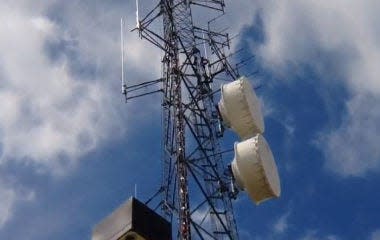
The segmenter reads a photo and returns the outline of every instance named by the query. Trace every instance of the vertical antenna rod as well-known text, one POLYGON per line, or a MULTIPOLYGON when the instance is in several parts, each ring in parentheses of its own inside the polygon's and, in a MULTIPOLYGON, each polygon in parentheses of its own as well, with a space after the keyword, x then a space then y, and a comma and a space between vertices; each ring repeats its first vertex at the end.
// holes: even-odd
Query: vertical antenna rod
POLYGON ((136 28, 139 29, 140 29, 140 25, 139 14, 139 0, 136 0, 136 28))
POLYGON ((127 93, 126 88, 127 88, 124 77, 124 45, 123 22, 123 18, 121 18, 121 71, 122 89, 122 94, 124 94, 126 98, 127 93))

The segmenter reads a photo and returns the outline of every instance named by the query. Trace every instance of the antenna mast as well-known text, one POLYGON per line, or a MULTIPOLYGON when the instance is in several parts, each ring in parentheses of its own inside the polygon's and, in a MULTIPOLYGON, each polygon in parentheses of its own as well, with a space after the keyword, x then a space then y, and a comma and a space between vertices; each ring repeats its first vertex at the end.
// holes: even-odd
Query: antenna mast
POLYGON ((127 88, 126 83, 124 77, 124 54, 125 56, 124 49, 124 27, 123 18, 121 18, 121 23, 120 21, 121 27, 120 31, 121 41, 121 71, 122 89, 122 94, 126 96, 124 97, 127 97, 127 88))
POLYGON ((239 74, 229 63, 225 51, 230 47, 230 40, 228 34, 223 31, 213 30, 212 25, 214 21, 224 14, 224 0, 162 0, 143 18, 139 20, 138 0, 136 0, 136 11, 137 25, 134 30, 138 31, 140 37, 149 41, 164 52, 162 63, 163 68, 162 85, 163 100, 162 104, 163 120, 163 176, 161 189, 162 197, 160 203, 163 214, 172 224, 178 239, 184 240, 199 239, 238 239, 237 230, 231 202, 234 197, 235 190, 231 188, 232 175, 223 161, 219 138, 222 134, 220 130, 220 117, 217 109, 212 86, 216 80, 223 80, 230 81, 238 78, 239 74), (207 9, 212 17, 200 27, 193 23, 192 11, 193 7, 207 9), (152 25, 157 19, 161 19, 163 26, 163 34, 156 33, 152 25), (213 60, 208 59, 207 46, 211 51, 213 60), (203 55, 198 47, 205 51, 203 55))
POLYGON ((162 121, 163 125, 162 156, 163 177, 159 190, 144 204, 140 203, 141 209, 125 211, 123 206, 134 206, 138 200, 131 200, 108 217, 95 229, 93 239, 108 240, 110 235, 114 239, 155 239, 170 240, 173 232, 178 240, 189 240, 194 239, 235 240, 239 239, 232 206, 232 201, 240 190, 246 191, 252 200, 256 203, 279 197, 281 192, 280 181, 273 155, 266 140, 262 135, 265 129, 259 101, 248 79, 239 75, 239 67, 247 64, 253 57, 247 58, 236 64, 230 64, 232 54, 226 54, 230 47, 229 35, 217 25, 224 13, 224 0, 160 0, 146 16, 140 20, 139 13, 139 2, 136 0, 136 26, 133 30, 138 32, 139 37, 148 41, 163 51, 162 66, 162 78, 126 86, 124 78, 124 53, 123 20, 121 18, 122 90, 126 100, 133 99, 156 93, 162 93, 162 121), (225 127, 235 131, 240 138, 240 142, 236 142, 233 149, 221 150, 220 141, 225 127), (129 219, 142 220, 147 212, 156 217, 147 227, 145 220, 139 223, 145 226, 140 229, 132 226, 129 219), (165 220, 145 206, 155 201, 157 196, 162 196, 154 210, 160 207, 165 220), (202 19, 210 18, 199 23, 194 23, 193 14, 194 9, 203 10, 202 19), (227 165, 222 155, 231 152, 235 153, 233 161, 227 165), (156 33, 157 27, 152 25, 158 18, 163 26, 163 33, 156 33), (216 102, 213 97, 220 94, 220 101, 216 102), (224 83, 219 89, 220 84, 216 81, 224 83), (154 87, 161 83, 161 88, 154 87), (115 228, 114 223, 121 225, 115 228))

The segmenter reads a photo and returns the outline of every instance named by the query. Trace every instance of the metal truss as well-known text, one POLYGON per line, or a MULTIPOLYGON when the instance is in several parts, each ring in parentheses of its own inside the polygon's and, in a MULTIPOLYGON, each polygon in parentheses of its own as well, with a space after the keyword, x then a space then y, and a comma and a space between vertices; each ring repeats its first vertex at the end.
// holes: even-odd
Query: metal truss
POLYGON ((236 66, 232 65, 229 60, 232 54, 226 54, 230 46, 230 38, 227 33, 213 29, 213 22, 224 15, 225 4, 223 0, 161 0, 145 17, 138 21, 136 29, 140 37, 150 42, 164 52, 162 63, 163 75, 160 79, 128 87, 128 92, 135 91, 152 84, 161 83, 162 89, 129 97, 127 99, 138 97, 157 92, 162 92, 163 152, 162 158, 163 170, 162 186, 159 191, 161 198, 159 204, 165 217, 172 222, 177 239, 185 240, 196 239, 238 239, 238 234, 231 202, 234 197, 234 190, 231 186, 231 174, 222 157, 223 153, 232 150, 222 151, 219 141, 222 134, 219 115, 214 96, 219 90, 213 90, 213 82, 218 79, 233 80, 240 76, 236 66), (210 10, 210 20, 201 26, 194 26, 192 12, 196 7, 210 10), (155 21, 162 21, 163 27, 163 33, 159 34, 152 26, 155 21))

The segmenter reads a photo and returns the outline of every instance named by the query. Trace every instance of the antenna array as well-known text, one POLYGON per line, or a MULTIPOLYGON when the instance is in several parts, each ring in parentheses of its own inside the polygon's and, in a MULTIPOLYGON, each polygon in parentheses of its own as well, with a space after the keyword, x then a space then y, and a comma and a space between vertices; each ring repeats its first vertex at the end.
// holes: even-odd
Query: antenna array
MULTIPOLYGON (((266 143, 260 135, 264 128, 252 128, 246 136, 250 137, 235 147, 235 156, 237 149, 246 155, 245 159, 236 157, 231 167, 223 162, 222 154, 233 150, 222 151, 219 141, 230 117, 233 128, 241 123, 235 117, 228 115, 228 103, 224 102, 218 104, 215 99, 220 90, 213 91, 213 87, 217 81, 232 81, 241 78, 238 67, 249 60, 233 65, 231 59, 232 54, 228 54, 231 40, 228 34, 223 30, 218 30, 213 26, 218 19, 224 15, 225 5, 224 0, 160 0, 146 16, 140 19, 139 14, 139 2, 136 0, 136 29, 141 39, 145 39, 163 51, 162 65, 163 73, 162 78, 127 87, 124 78, 124 65, 123 30, 121 34, 122 50, 122 91, 127 100, 159 92, 163 94, 162 102, 163 124, 162 134, 163 152, 162 162, 163 174, 161 187, 155 196, 161 196, 159 205, 165 218, 171 222, 178 239, 184 240, 197 239, 239 239, 231 201, 236 197, 238 189, 247 190, 254 200, 260 201, 279 195, 279 188, 274 192, 267 186, 250 183, 251 179, 248 171, 255 170, 266 158, 270 159, 268 168, 275 170, 272 178, 275 186, 278 178, 270 150, 262 155, 260 151, 252 151, 250 146, 259 147, 266 143), (194 9, 206 11, 211 18, 199 25, 193 19, 194 9), (130 96, 126 94, 159 83, 162 89, 130 96), (163 34, 157 32, 152 23, 162 20, 163 34), (262 194, 261 188, 265 188, 265 195, 262 194), (251 159, 257 160, 254 164, 251 159)), ((234 86, 251 86, 243 79, 235 82, 233 86, 226 88, 226 93, 233 101, 240 88, 235 90, 234 86)), ((251 116, 250 108, 237 112, 246 116, 251 116)), ((261 116, 248 119, 253 127, 261 116)), ((248 94, 247 102, 257 100, 248 94)), ((120 26, 123 29, 123 19, 120 26)))

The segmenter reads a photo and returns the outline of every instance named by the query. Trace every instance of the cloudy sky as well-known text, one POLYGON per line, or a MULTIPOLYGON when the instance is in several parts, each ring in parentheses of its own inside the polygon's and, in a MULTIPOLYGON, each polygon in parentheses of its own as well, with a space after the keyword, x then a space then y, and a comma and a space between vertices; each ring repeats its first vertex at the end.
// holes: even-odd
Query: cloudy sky
MULTIPOLYGON (((120 81, 119 22, 122 15, 131 29, 134 24, 134 1, 108 0, 49 0, 2 0, 0 5, 0 239, 58 239, 90 239, 92 227, 133 193, 136 182, 138 197, 145 200, 156 190, 160 173, 160 107, 156 103, 160 97, 155 96, 125 104, 120 93, 120 81)), ((343 240, 348 239, 380 240, 380 148, 378 140, 380 135, 380 21, 380 0, 231 0, 227 2, 227 18, 231 30, 239 34, 234 43, 235 47, 245 49, 245 54, 255 54, 256 58, 248 67, 259 71, 251 78, 253 85, 262 87, 256 92, 262 100, 265 114, 266 130, 265 136, 272 147, 282 180, 282 197, 255 207, 243 192, 234 206, 241 239, 343 240)), ((160 74, 160 53, 133 33, 126 33, 126 63, 127 81, 134 82, 156 79, 160 74)), ((150 9, 153 0, 141 0, 142 9, 150 9)))

